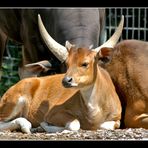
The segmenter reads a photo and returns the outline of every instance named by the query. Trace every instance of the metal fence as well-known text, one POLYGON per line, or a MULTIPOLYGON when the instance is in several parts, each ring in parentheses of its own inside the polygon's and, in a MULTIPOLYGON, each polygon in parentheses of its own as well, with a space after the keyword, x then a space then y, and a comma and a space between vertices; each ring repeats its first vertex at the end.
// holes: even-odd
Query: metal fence
POLYGON ((114 32, 117 25, 118 25, 121 18, 121 15, 124 15, 125 19, 124 23, 124 27, 121 38, 120 40, 127 39, 137 39, 145 41, 148 41, 148 8, 106 8, 106 22, 107 38, 109 38, 114 32))
MULTIPOLYGON (((120 40, 127 39, 137 39, 141 40, 148 41, 148 23, 147 16, 148 18, 147 12, 148 8, 106 8, 106 31, 107 39, 113 34, 115 30, 118 25, 121 18, 121 15, 124 15, 125 19, 124 26, 120 40)), ((2 77, 0 83, 0 97, 8 88, 19 80, 18 73, 18 66, 21 59, 21 46, 19 45, 15 45, 14 43, 10 42, 7 45, 5 54, 3 58, 2 73, 2 77)))

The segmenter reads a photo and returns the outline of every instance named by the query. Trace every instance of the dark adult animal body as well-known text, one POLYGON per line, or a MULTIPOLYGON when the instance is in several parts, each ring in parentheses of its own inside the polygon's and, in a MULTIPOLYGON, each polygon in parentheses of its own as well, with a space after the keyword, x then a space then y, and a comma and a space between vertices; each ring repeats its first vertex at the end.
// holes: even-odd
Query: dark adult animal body
POLYGON ((68 40, 72 43, 77 45, 79 47, 88 47, 93 44, 93 47, 97 47, 98 45, 102 44, 104 35, 105 27, 105 9, 91 8, 83 8, 51 9, 0 9, 0 67, 2 63, 3 54, 4 54, 7 37, 17 42, 22 43, 23 47, 22 52, 23 57, 22 62, 20 66, 19 72, 20 78, 44 75, 38 69, 36 70, 30 71, 23 66, 30 63, 34 63, 39 61, 47 60, 51 63, 47 65, 46 61, 44 63, 51 71, 56 73, 60 73, 65 72, 65 67, 63 63, 59 59, 54 56, 46 46, 41 37, 39 31, 37 19, 37 15, 40 14, 45 25, 47 30, 53 38, 61 44, 65 45, 66 40, 68 40))

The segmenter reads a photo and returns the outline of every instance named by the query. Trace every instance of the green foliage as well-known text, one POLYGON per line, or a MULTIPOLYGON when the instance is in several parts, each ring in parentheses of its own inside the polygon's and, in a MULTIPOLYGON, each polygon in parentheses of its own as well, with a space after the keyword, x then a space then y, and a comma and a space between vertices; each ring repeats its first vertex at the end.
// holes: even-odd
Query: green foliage
POLYGON ((8 44, 7 44, 3 59, 1 71, 1 75, 0 88, 0 96, 2 96, 7 89, 11 87, 10 86, 14 85, 15 83, 19 81, 18 71, 18 67, 20 63, 22 55, 21 54, 21 45, 17 45, 12 42, 13 41, 8 41, 8 44))

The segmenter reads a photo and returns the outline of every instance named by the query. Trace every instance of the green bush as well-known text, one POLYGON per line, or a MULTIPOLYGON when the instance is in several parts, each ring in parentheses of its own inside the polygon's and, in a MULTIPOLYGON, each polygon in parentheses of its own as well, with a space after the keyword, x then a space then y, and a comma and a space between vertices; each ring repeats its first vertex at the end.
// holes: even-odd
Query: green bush
POLYGON ((7 44, 3 58, 2 66, 1 70, 1 74, 0 89, 0 96, 2 96, 7 89, 14 84, 19 81, 18 71, 18 67, 22 58, 21 51, 21 45, 17 45, 12 42, 13 41, 8 41, 8 44, 7 44))

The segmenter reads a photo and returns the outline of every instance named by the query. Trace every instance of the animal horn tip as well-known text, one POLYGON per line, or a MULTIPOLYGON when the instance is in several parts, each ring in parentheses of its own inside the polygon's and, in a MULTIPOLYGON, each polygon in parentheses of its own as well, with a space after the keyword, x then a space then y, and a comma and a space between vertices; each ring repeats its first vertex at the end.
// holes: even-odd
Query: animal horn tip
POLYGON ((38 18, 40 18, 40 14, 38 14, 38 18))
POLYGON ((124 20, 124 15, 123 16, 122 14, 121 19, 124 20))

